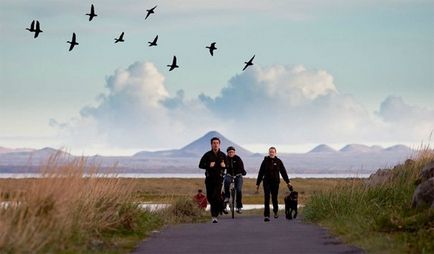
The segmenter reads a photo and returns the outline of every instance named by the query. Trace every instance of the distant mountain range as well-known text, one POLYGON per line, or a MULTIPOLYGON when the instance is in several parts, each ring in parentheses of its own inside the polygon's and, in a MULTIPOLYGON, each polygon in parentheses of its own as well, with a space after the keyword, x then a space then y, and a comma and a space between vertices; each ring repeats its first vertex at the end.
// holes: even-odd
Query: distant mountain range
MULTIPOLYGON (((210 141, 212 137, 218 137, 221 141, 221 150, 225 152, 228 146, 234 146, 238 155, 243 159, 248 172, 257 172, 261 162, 266 153, 253 153, 216 131, 211 131, 181 148, 161 151, 142 151, 130 156, 88 156, 87 160, 89 164, 98 164, 103 169, 110 169, 116 164, 118 169, 123 172, 142 173, 199 173, 204 171, 197 169, 198 161, 205 152, 211 150, 210 141)), ((278 155, 284 162, 289 171, 301 173, 323 173, 372 172, 379 168, 394 165, 410 157, 415 151, 404 145, 397 145, 386 148, 378 146, 368 146, 360 144, 351 144, 344 146, 341 150, 336 150, 325 144, 321 144, 306 153, 279 153, 278 155)), ((48 147, 38 150, 25 148, 21 149, 13 149, 0 147, 0 173, 27 172, 38 172, 40 165, 47 162, 48 158, 55 154, 64 162, 77 157, 66 152, 48 147)))

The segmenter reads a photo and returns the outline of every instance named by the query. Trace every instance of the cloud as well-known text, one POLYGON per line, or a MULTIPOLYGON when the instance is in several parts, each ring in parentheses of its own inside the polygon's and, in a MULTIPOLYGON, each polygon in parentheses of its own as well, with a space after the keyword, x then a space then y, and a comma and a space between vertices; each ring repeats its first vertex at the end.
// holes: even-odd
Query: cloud
POLYGON ((379 111, 376 113, 384 122, 388 131, 387 136, 390 138, 399 137, 402 139, 413 140, 418 140, 420 141, 426 139, 430 133, 434 131, 434 110, 432 109, 424 108, 407 104, 401 97, 390 96, 381 103, 379 111))
POLYGON ((66 136, 83 145, 90 141, 99 146, 108 146, 126 148, 172 148, 179 147, 211 130, 217 130, 231 137, 236 137, 237 142, 251 144, 255 143, 272 144, 395 142, 418 141, 428 136, 434 125, 434 111, 406 104, 400 97, 389 97, 382 103, 378 112, 370 112, 351 95, 339 92, 332 75, 324 70, 307 69, 303 66, 286 66, 276 65, 268 67, 255 66, 230 79, 226 87, 215 97, 202 94, 192 99, 186 99, 185 90, 179 90, 174 96, 170 95, 164 83, 165 79, 153 64, 136 62, 127 68, 117 70, 107 78, 106 86, 107 91, 99 96, 95 105, 83 107, 78 117, 65 124, 52 119, 49 124, 63 131, 67 130, 66 136))
POLYGON ((276 65, 264 68, 256 67, 231 79, 227 87, 222 90, 221 94, 214 99, 202 94, 200 98, 213 112, 223 119, 231 119, 235 123, 230 127, 247 142, 317 142, 321 140, 349 139, 361 122, 370 122, 370 116, 363 106, 356 101, 352 96, 340 94, 335 86, 332 75, 323 70, 309 70, 302 66, 293 67, 276 65))
POLYGON ((59 123, 54 119, 50 119, 50 126, 57 128, 62 131, 64 136, 77 146, 83 145, 89 138, 101 145, 125 148, 144 148, 177 147, 184 144, 184 136, 192 138, 205 131, 214 121, 203 105, 197 101, 189 101, 184 99, 184 93, 181 89, 174 98, 170 96, 164 84, 165 78, 157 69, 154 64, 137 62, 124 69, 119 69, 106 79, 106 92, 99 95, 97 100, 96 105, 83 107, 80 112, 80 116, 66 123, 59 123))

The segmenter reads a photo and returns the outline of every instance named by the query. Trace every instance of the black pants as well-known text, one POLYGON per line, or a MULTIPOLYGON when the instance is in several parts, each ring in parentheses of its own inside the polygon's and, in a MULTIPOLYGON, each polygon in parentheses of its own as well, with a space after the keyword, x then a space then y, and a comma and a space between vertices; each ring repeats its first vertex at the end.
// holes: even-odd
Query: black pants
POLYGON ((278 199, 279 183, 265 181, 263 182, 264 196, 264 217, 269 217, 270 215, 270 206, 269 208, 270 200, 270 195, 271 193, 271 197, 273 206, 273 212, 276 213, 278 212, 278 199))
POLYGON ((211 216, 213 217, 217 217, 222 210, 223 208, 223 204, 222 195, 221 191, 222 187, 223 178, 219 176, 220 177, 206 177, 205 182, 207 194, 207 198, 210 205, 211 216))

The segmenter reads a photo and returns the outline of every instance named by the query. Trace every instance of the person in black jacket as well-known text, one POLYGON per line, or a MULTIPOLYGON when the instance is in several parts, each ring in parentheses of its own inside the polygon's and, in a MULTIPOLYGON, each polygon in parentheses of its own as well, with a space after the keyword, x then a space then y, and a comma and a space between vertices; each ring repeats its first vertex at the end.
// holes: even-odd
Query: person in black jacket
POLYGON ((280 180, 280 174, 289 187, 291 187, 290 181, 288 177, 287 172, 284 166, 282 161, 275 156, 277 152, 275 147, 269 147, 269 156, 265 157, 261 165, 258 175, 256 183, 256 192, 258 192, 261 181, 263 181, 264 197, 264 221, 269 222, 270 210, 269 204, 270 202, 270 193, 272 199, 274 218, 278 218, 278 195, 280 180))
POLYGON ((220 151, 220 139, 214 136, 211 140, 211 150, 205 153, 201 159, 199 164, 199 168, 205 169, 205 182, 208 202, 210 203, 211 209, 212 223, 218 223, 217 219, 218 215, 223 209, 223 202, 222 198, 221 193, 223 178, 223 174, 226 167, 225 160, 226 162, 226 155, 220 151))
POLYGON ((232 176, 235 176, 236 204, 236 209, 237 213, 241 213, 242 205, 242 193, 243 177, 246 173, 242 159, 237 155, 233 146, 229 146, 227 149, 226 175, 224 181, 224 187, 225 205, 229 200, 230 194, 229 189, 232 178, 232 176))

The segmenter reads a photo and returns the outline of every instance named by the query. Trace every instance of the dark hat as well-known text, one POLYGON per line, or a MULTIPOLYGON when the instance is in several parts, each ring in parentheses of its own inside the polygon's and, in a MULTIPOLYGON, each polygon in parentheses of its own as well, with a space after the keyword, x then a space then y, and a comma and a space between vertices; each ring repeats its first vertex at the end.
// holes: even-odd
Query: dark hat
POLYGON ((226 151, 227 151, 227 152, 231 150, 235 151, 235 148, 233 146, 229 146, 226 151))

